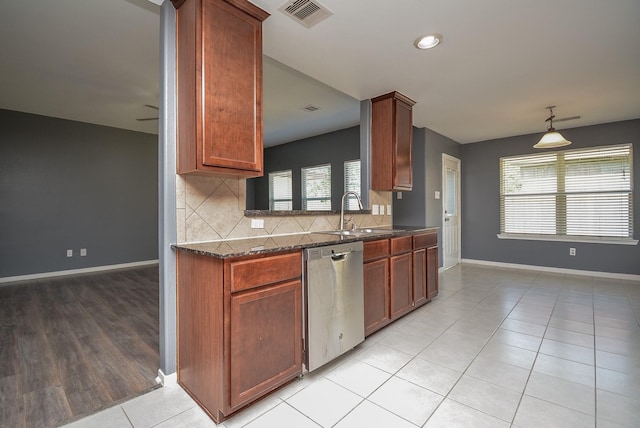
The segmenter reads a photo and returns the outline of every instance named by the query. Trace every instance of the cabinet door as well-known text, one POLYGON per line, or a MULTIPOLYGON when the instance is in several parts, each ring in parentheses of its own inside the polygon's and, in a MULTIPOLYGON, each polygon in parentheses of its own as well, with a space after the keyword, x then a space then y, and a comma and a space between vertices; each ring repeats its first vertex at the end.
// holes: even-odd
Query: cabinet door
POLYGON ((390 283, 391 297, 390 301, 391 307, 391 314, 392 320, 409 312, 413 309, 413 294, 412 271, 412 252, 400 255, 390 257, 390 283))
POLYGON ((426 249, 421 249, 413 252, 413 284, 414 302, 415 306, 419 306, 428 302, 427 293, 427 258, 426 249))
POLYGON ((427 266, 426 265, 427 273, 427 297, 430 301, 433 297, 437 296, 439 287, 438 282, 439 275, 438 274, 439 261, 438 254, 438 246, 427 248, 426 252, 427 266))
POLYGON ((403 191, 412 191, 412 163, 411 152, 413 128, 412 123, 412 107, 416 102, 397 92, 392 92, 372 99, 371 120, 371 186, 372 190, 403 191))
POLYGON ((364 298, 365 336, 369 335, 381 328, 390 322, 389 270, 389 260, 386 258, 381 260, 370 262, 364 264, 364 298))
POLYGON ((207 166, 222 167, 258 171, 262 170, 262 89, 261 85, 262 75, 261 22, 243 11, 236 8, 221 0, 204 0, 203 7, 202 89, 204 96, 202 107, 202 164, 207 166))
POLYGON ((412 106, 399 100, 397 100, 395 105, 396 109, 395 116, 396 124, 395 131, 396 135, 395 142, 393 185, 393 189, 400 189, 408 191, 412 191, 412 159, 411 155, 412 147, 412 106))
POLYGON ((176 34, 177 74, 177 174, 199 174, 238 177, 250 177, 261 176, 263 167, 262 34, 261 22, 270 14, 246 0, 173 0, 177 8, 176 34))
POLYGON ((300 279, 277 285, 255 289, 231 295, 230 314, 230 325, 228 362, 230 369, 229 378, 231 411, 261 396, 302 373, 302 285, 300 279))

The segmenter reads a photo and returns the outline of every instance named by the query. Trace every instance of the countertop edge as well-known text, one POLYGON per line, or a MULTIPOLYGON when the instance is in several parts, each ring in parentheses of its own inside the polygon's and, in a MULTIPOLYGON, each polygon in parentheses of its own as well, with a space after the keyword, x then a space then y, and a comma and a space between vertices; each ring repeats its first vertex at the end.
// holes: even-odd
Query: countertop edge
POLYGON ((276 253, 348 242, 359 241, 369 241, 417 234, 440 229, 438 226, 426 227, 399 226, 387 232, 378 232, 369 236, 341 236, 326 234, 322 232, 311 232, 286 235, 255 237, 249 237, 245 239, 212 241, 208 242, 172 244, 172 249, 223 259, 264 254, 276 253), (287 243, 288 238, 293 242, 287 243))

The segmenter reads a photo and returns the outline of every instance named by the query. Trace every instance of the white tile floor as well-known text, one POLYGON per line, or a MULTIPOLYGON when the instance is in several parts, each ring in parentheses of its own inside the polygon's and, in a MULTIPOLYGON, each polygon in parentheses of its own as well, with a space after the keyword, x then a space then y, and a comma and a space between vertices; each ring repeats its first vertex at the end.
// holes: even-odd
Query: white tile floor
MULTIPOLYGON (((441 274, 440 294, 435 300, 375 334, 350 353, 295 382, 219 425, 228 428, 303 427, 428 427, 572 427, 640 427, 640 282, 461 265, 441 274)), ((216 426, 179 386, 173 385, 152 392, 74 423, 67 427, 211 427, 216 426)))

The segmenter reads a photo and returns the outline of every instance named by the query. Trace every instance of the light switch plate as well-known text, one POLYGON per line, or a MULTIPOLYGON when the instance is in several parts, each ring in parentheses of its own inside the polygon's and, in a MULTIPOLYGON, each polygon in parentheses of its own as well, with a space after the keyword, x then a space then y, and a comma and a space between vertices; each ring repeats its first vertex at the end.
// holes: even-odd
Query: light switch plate
POLYGON ((81 250, 80 248, 80 256, 84 257, 85 256, 87 255, 87 250, 86 248, 82 248, 81 250))
POLYGON ((440 191, 435 191, 435 198, 436 200, 440 199, 440 191))
POLYGON ((251 219, 251 228, 256 229, 260 229, 264 228, 264 219, 251 219))
POLYGON ((375 204, 373 204, 372 207, 372 215, 379 215, 379 205, 375 204))
POLYGON ((379 215, 384 215, 385 209, 385 205, 380 205, 379 210, 379 215))
POLYGON ((402 192, 397 192, 397 199, 400 200, 402 199, 402 192))
POLYGON ((387 205, 387 215, 390 216, 391 214, 391 207, 392 207, 391 205, 387 205))

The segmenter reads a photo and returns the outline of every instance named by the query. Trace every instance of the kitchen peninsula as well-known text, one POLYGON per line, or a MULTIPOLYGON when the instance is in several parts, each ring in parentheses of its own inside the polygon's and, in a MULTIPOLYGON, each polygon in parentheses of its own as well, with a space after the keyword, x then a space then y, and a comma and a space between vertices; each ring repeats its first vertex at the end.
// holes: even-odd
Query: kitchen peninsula
MULTIPOLYGON (((177 244, 173 245, 177 258, 177 381, 215 422, 220 422, 304 373, 326 363, 339 354, 311 362, 314 346, 305 326, 312 323, 312 309, 324 308, 333 316, 332 307, 323 299, 314 304, 307 290, 327 291, 324 271, 316 277, 317 288, 310 287, 305 256, 315 247, 325 247, 326 259, 339 265, 341 281, 333 281, 336 290, 351 288, 353 300, 328 291, 335 303, 353 316, 358 341, 338 343, 346 352, 369 335, 431 300, 438 292, 438 261, 437 228, 391 228, 392 191, 412 189, 412 101, 396 91, 371 101, 371 186, 366 184, 345 192, 341 201, 339 230, 335 231, 335 211, 324 210, 308 213, 284 212, 250 214, 246 212, 247 177, 263 177, 262 22, 270 15, 247 0, 172 0, 176 8, 177 98, 177 176, 176 180, 177 244), (355 194, 360 209, 353 212, 352 224, 367 225, 368 229, 344 230, 345 195, 355 194), (366 192, 371 210, 364 210, 358 196, 366 192), (343 247, 353 247, 354 256, 346 268, 347 251, 343 247), (246 238, 263 231, 268 236, 246 238)), ((340 326, 331 339, 349 336, 340 326)), ((325 322, 318 322, 323 335, 329 337, 325 322)), ((343 190, 344 176, 334 182, 343 190)))
POLYGON ((437 228, 402 227, 398 229, 370 229, 362 234, 343 236, 318 232, 174 245, 178 258, 177 286, 178 306, 178 382, 215 421, 219 422, 302 374, 305 348, 303 337, 303 310, 305 306, 302 250, 309 248, 356 241, 364 241, 364 299, 365 335, 369 335, 437 296, 438 261, 437 252, 437 228))

